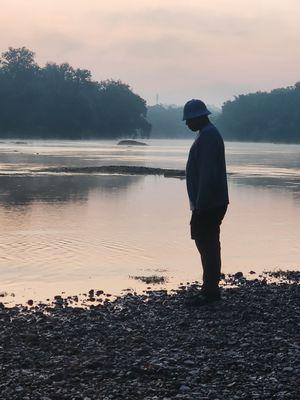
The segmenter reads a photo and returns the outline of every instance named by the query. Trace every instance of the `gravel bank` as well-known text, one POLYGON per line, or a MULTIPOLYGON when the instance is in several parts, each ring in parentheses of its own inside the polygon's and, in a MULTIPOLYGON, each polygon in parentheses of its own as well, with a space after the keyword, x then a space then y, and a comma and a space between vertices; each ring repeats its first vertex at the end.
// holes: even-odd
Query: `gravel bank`
MULTIPOLYGON (((197 290, 197 286, 188 284, 170 292, 149 290, 143 295, 128 294, 111 302, 98 303, 96 297, 89 309, 69 307, 67 301, 57 296, 53 307, 45 305, 7 309, 0 304, 0 399, 47 400, 80 399, 84 400, 137 399, 151 400, 184 399, 202 400, 247 399, 299 399, 299 344, 296 339, 299 316, 299 272, 285 273, 277 284, 270 275, 253 280, 246 280, 241 273, 225 277, 222 302, 198 308, 185 306, 184 299, 191 290, 197 290)), ((90 290, 90 297, 96 296, 96 292, 90 290)))

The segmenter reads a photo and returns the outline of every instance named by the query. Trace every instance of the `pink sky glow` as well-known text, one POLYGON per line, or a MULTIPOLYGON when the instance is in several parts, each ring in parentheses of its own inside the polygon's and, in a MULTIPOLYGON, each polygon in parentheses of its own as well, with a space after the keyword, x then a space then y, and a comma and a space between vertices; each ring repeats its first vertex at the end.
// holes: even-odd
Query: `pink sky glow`
POLYGON ((9 46, 18 47, 25 46, 36 52, 36 59, 42 66, 47 60, 59 63, 68 62, 73 66, 90 69, 94 79, 120 79, 128 84, 150 104, 155 104, 157 92, 161 103, 180 104, 193 97, 201 98, 208 103, 218 105, 238 94, 292 85, 300 79, 300 0, 187 0, 183 1, 165 0, 112 0, 108 2, 99 0, 0 0, 0 52, 5 51, 9 46))

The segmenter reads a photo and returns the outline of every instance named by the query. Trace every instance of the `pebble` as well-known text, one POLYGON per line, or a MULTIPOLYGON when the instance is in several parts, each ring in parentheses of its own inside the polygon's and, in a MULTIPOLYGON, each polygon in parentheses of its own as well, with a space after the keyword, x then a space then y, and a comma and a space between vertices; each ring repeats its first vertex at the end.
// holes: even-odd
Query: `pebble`
POLYGON ((239 279, 243 277, 244 276, 242 272, 237 272, 234 274, 234 278, 237 279, 239 279))
POLYGON ((195 365, 194 361, 190 360, 184 360, 183 364, 187 366, 194 366, 195 365))

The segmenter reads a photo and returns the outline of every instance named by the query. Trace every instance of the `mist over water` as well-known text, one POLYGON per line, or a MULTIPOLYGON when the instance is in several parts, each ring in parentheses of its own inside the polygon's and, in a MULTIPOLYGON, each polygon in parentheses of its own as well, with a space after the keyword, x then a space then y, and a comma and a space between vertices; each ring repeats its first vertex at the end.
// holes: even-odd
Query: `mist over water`
MULTIPOLYGON (((155 176, 67 174, 53 174, 37 172, 40 168, 66 166, 133 165, 180 169, 184 169, 191 140, 149 140, 147 147, 119 147, 113 141, 81 142, 29 141, 20 145, 9 141, 0 144, 0 269, 2 280, 1 291, 15 294, 14 301, 23 301, 32 298, 41 300, 64 291, 70 294, 85 292, 92 288, 103 289, 116 294, 129 287, 141 290, 144 286, 128 277, 134 275, 165 275, 168 280, 167 287, 171 287, 182 281, 201 279, 200 259, 193 242, 189 236, 189 224, 190 214, 185 185, 185 180, 155 176)), ((284 268, 299 269, 300 165, 300 146, 244 143, 226 143, 226 155, 229 175, 230 205, 221 229, 222 235, 223 272, 230 272, 284 268)), ((8 295, 7 301, 13 301, 8 295)))

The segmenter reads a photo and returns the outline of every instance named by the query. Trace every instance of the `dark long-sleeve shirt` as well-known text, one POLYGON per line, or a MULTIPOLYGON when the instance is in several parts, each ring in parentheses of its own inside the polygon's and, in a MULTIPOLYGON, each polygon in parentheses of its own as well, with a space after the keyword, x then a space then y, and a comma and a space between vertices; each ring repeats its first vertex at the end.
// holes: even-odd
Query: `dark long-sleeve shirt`
POLYGON ((186 180, 187 188, 191 209, 200 212, 213 208, 223 206, 229 203, 227 179, 224 144, 223 139, 216 127, 209 122, 200 132, 191 147, 186 167, 186 180))

